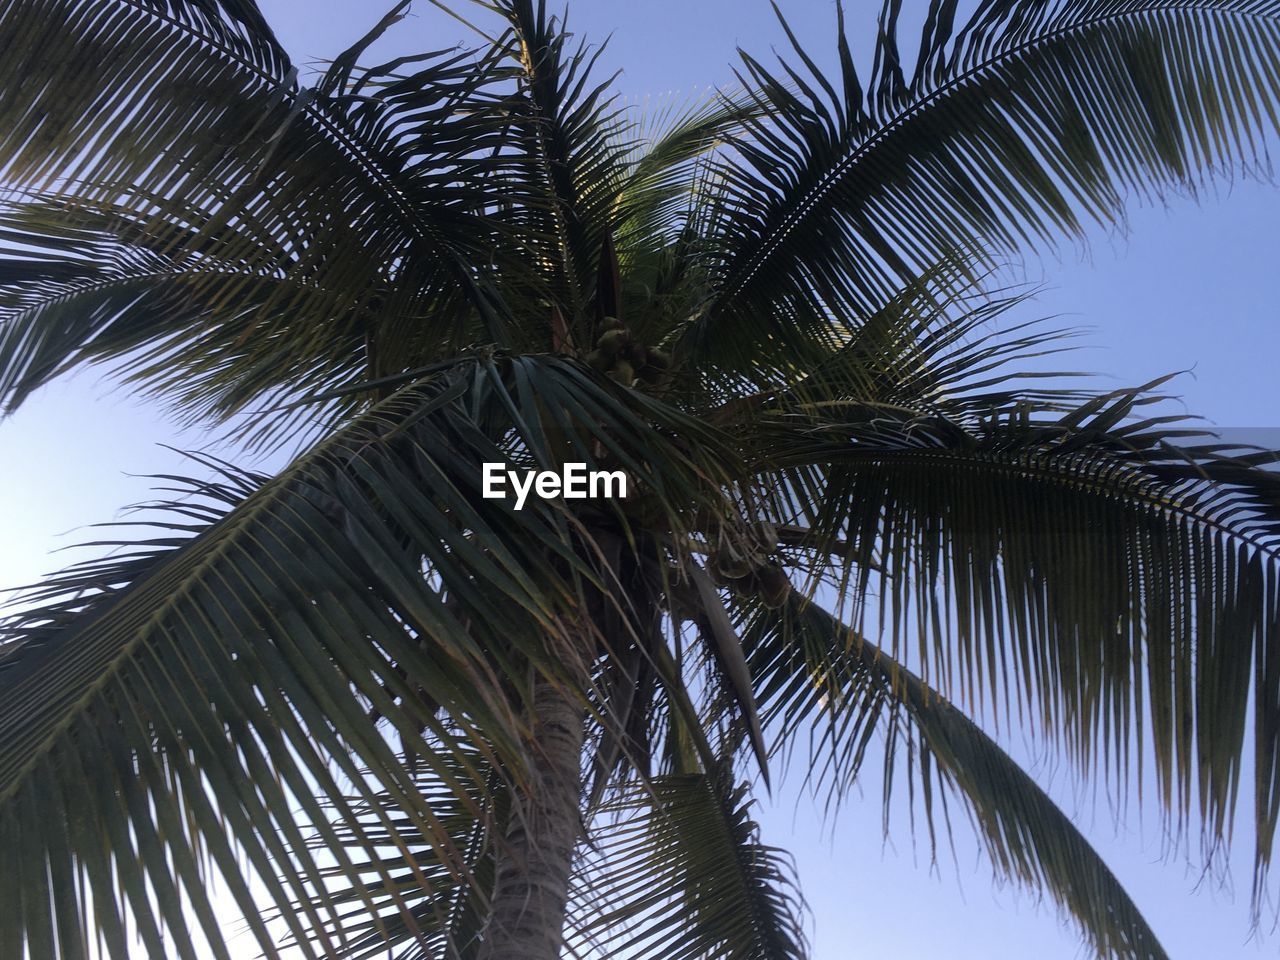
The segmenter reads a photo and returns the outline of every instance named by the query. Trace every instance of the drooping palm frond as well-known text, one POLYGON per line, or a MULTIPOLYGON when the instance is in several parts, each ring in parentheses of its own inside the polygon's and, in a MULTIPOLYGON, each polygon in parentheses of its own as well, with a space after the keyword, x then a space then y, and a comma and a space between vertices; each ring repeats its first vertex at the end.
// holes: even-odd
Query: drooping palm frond
MULTIPOLYGON (((194 177, 218 160, 183 153, 160 161, 167 151, 227 119, 228 108, 262 90, 277 89, 277 100, 296 88, 289 59, 252 1, 164 3, 138 0, 110 3, 94 0, 66 3, 23 0, 6 5, 0 28, 8 54, 3 69, 5 133, 0 145, 0 165, 6 184, 38 190, 53 186, 140 182, 158 161, 168 167, 167 175, 181 174, 187 163, 194 177), (222 94, 193 100, 191 90, 222 94)), ((261 113, 239 118, 241 132, 252 130, 261 113)))
POLYGON ((747 784, 736 784, 728 764, 704 772, 662 775, 626 789, 596 815, 601 829, 590 832, 580 900, 570 912, 570 948, 584 957, 609 957, 622 952, 638 958, 744 960, 801 960, 809 954, 801 923, 802 903, 786 853, 763 843, 751 814, 753 804, 747 784))
MULTIPOLYGON (((501 844, 500 830, 509 813, 509 796, 501 775, 490 772, 483 804, 467 804, 450 780, 420 766, 414 772, 418 791, 430 806, 442 829, 450 836, 463 869, 424 843, 420 828, 393 793, 382 791, 372 799, 348 797, 349 809, 359 820, 363 830, 350 829, 339 821, 315 832, 308 840, 322 858, 336 845, 348 856, 352 871, 366 875, 362 886, 351 886, 346 872, 331 870, 336 881, 316 896, 317 903, 298 907, 334 909, 342 919, 330 929, 308 931, 314 941, 341 940, 349 945, 343 956, 357 958, 396 956, 396 960, 427 960, 439 957, 472 960, 480 948, 493 882, 495 855, 501 844)), ((473 768, 485 768, 485 758, 464 744, 450 747, 442 758, 447 765, 459 751, 473 768)), ((466 772, 456 763, 455 777, 466 772)))
MULTIPOLYGON (((119 208, 92 212, 50 200, 10 207, 2 216, 9 236, 21 236, 25 249, 4 258, 5 273, 16 278, 4 288, 0 349, 6 379, 0 389, 14 409, 34 390, 63 370, 91 361, 122 361, 129 380, 170 395, 190 410, 235 410, 256 399, 266 403, 371 379, 362 320, 368 309, 351 303, 339 306, 324 277, 306 277, 290 269, 290 257, 273 237, 254 234, 251 223, 238 224, 236 242, 244 252, 253 243, 254 256, 231 262, 189 250, 202 243, 194 237, 186 250, 174 251, 167 242, 156 243, 148 223, 119 208), (347 312, 354 321, 316 325, 309 330, 288 326, 296 317, 315 313, 324 316, 347 312)), ((367 396, 354 395, 347 404, 367 402, 367 396)))
POLYGON ((484 276, 496 249, 479 183, 494 173, 486 157, 501 141, 511 74, 495 60, 453 51, 356 71, 346 67, 307 90, 268 34, 257 33, 258 18, 235 21, 236 5, 85 1, 8 4, 0 17, 0 44, 11 53, 6 59, 7 95, 1 107, 7 135, 0 144, 0 179, 18 191, 19 206, 5 211, 7 239, 28 238, 6 270, 4 400, 10 407, 67 363, 166 340, 165 362, 138 373, 167 383, 162 371, 186 364, 195 382, 182 397, 200 412, 232 413, 263 385, 285 389, 300 371, 338 381, 356 358, 363 358, 369 379, 405 368, 382 364, 504 337, 501 306, 484 276), (168 328, 155 324, 144 304, 134 317, 127 291, 173 275, 195 306, 168 328), (106 250, 109 263, 83 263, 106 250), (110 319, 127 333, 104 333, 110 319), (58 322, 72 305, 76 322, 58 322))
POLYGON ((1258 876, 1265 874, 1276 820, 1274 723, 1278 704, 1269 665, 1275 656, 1277 537, 1280 532, 1280 474, 1262 469, 1276 454, 1236 450, 1178 426, 1179 417, 1136 416, 1154 398, 1141 391, 1120 391, 1053 415, 1034 415, 1016 400, 981 417, 970 407, 958 418, 857 401, 795 406, 757 419, 760 456, 781 491, 777 504, 808 532, 798 566, 834 587, 855 628, 881 637, 890 656, 909 658, 946 693, 1003 722, 1021 722, 1064 744, 1085 768, 1099 767, 1123 785, 1153 757, 1159 793, 1176 822, 1184 827, 1201 810, 1211 848, 1230 833, 1246 730, 1251 726, 1258 752, 1254 796, 1258 876))
POLYGON ((943 804, 942 789, 953 790, 966 802, 998 874, 1050 894, 1078 924, 1098 956, 1166 960, 1168 955, 1132 900, 1074 823, 980 726, 890 655, 812 603, 794 601, 779 611, 748 606, 746 630, 754 673, 766 694, 767 714, 776 721, 779 739, 794 742, 812 736, 814 763, 822 764, 829 753, 841 780, 851 782, 877 735, 884 737, 887 813, 897 759, 902 757, 933 830, 943 804))
MULTIPOLYGON (((387 549, 384 512, 377 504, 395 480, 384 462, 381 483, 363 491, 352 450, 378 442, 380 418, 339 435, 188 544, 113 572, 109 582, 132 581, 78 603, 77 617, 29 612, 14 627, 16 650, 3 661, 5 750, 3 779, 6 829, 21 831, 31 869, 85 877, 86 901, 69 883, 52 900, 28 899, 3 918, 5 943, 37 938, 53 917, 75 917, 89 906, 113 956, 127 956, 124 929, 112 891, 118 875, 139 934, 152 955, 167 953, 153 915, 167 924, 167 940, 180 956, 194 956, 182 901, 190 901, 209 942, 220 943, 194 851, 205 849, 267 952, 275 940, 258 919, 236 856, 241 851, 276 903, 306 900, 325 874, 307 850, 291 809, 300 803, 304 821, 321 822, 312 794, 343 804, 342 791, 363 786, 362 767, 373 770, 427 837, 445 843, 411 778, 367 718, 372 703, 413 742, 420 725, 437 725, 395 668, 410 669, 431 698, 459 716, 483 717, 494 736, 506 725, 480 676, 491 669, 475 657, 474 642, 401 551, 387 549), (33 799, 71 811, 90 798, 85 816, 33 817, 33 799), (416 637, 437 637, 443 645, 432 653, 416 637), (386 691, 404 695, 398 706, 386 691)), ((432 490, 420 487, 419 503, 434 511, 432 490)), ((297 937, 305 932, 293 913, 283 915, 297 937)), ((59 941, 59 949, 70 953, 84 947, 59 941)), ((339 950, 338 942, 324 940, 322 952, 339 950)), ((83 575, 66 586, 83 591, 83 575)))
MULTIPOLYGON (((526 757, 519 682, 526 667, 556 676, 577 658, 590 665, 596 654, 567 641, 561 627, 582 621, 584 583, 601 595, 609 586, 590 536, 559 503, 537 500, 521 511, 482 495, 482 462, 554 465, 570 454, 620 469, 673 506, 669 527, 720 497, 734 455, 699 425, 563 361, 461 359, 372 409, 233 505, 251 479, 208 486, 204 505, 178 505, 161 538, 128 555, 78 568, 40 587, 37 602, 6 623, 0 714, 0 796, 7 841, 22 842, 28 870, 81 879, 0 918, 0 942, 43 944, 43 932, 79 916, 58 938, 86 929, 89 904, 114 956, 126 956, 125 930, 132 923, 156 956, 166 935, 181 956, 192 956, 196 941, 185 927, 189 902, 206 941, 221 944, 197 855, 205 850, 269 955, 275 938, 258 918, 237 858, 242 854, 305 955, 333 955, 350 932, 341 911, 362 902, 381 939, 390 920, 416 942, 437 935, 415 925, 419 898, 402 896, 405 880, 384 860, 323 863, 309 851, 308 830, 332 840, 334 830, 377 850, 394 828, 378 791, 390 795, 455 884, 471 880, 458 838, 410 768, 422 764, 477 820, 493 795, 492 770, 508 785, 521 783, 526 757), (401 737, 407 756, 401 759, 370 717, 371 709, 401 737), (93 797, 92 815, 42 817, 40 810, 73 811, 83 797, 93 797), (127 896, 127 918, 112 892, 119 876, 127 896)), ((430 873, 400 849, 414 889, 431 891, 430 873)), ((616 514, 619 532, 628 529, 623 503, 616 514)))
POLYGON ((1280 7, 1255 0, 988 0, 964 18, 955 0, 929 2, 915 63, 901 48, 898 22, 902 0, 885 0, 880 18, 874 68, 867 74, 856 67, 840 17, 838 76, 826 78, 794 40, 794 62, 772 68, 744 54, 743 81, 761 100, 761 111, 722 163, 721 190, 708 197, 729 212, 709 220, 718 226, 719 269, 715 293, 687 334, 688 347, 729 370, 747 370, 769 344, 794 350, 872 309, 904 280, 973 240, 1010 251, 1079 230, 1084 220, 1111 222, 1129 195, 1148 196, 1168 187, 1192 189, 1211 173, 1263 160, 1263 136, 1275 126, 1280 58, 1280 7))

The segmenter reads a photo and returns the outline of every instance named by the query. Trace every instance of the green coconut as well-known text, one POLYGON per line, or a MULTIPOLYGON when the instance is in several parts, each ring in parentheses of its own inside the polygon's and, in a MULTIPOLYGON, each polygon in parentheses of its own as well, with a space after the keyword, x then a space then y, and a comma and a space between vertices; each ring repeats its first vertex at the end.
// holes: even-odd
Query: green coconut
POLYGON ((629 335, 625 329, 613 329, 602 334, 596 344, 597 348, 609 357, 616 357, 622 354, 629 341, 629 335))
POLYGON ((633 384, 635 380, 635 371, 632 365, 625 360, 617 360, 608 372, 608 376, 622 385, 629 386, 633 384))

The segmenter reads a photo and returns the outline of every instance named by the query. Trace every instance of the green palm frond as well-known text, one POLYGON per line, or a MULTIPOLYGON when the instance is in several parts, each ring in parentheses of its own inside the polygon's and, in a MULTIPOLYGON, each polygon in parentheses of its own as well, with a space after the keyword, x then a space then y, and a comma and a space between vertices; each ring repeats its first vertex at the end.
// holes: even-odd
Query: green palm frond
POLYGON ((591 50, 583 40, 572 46, 566 18, 549 15, 545 0, 500 0, 496 8, 508 21, 516 42, 512 54, 521 76, 514 110, 511 157, 517 176, 527 184, 528 203, 512 210, 521 237, 531 244, 530 255, 556 309, 562 310, 576 344, 590 343, 594 317, 589 307, 603 242, 611 229, 611 208, 621 180, 628 151, 629 124, 610 90, 610 82, 591 75, 604 46, 591 50))
MULTIPOLYGON (((118 875, 139 933, 153 956, 168 953, 153 916, 163 917, 172 949, 193 957, 182 900, 191 902, 210 942, 220 943, 195 851, 204 849, 268 952, 275 940, 257 917, 236 856, 241 853, 277 904, 308 900, 325 875, 306 847, 294 817, 319 824, 313 793, 342 804, 342 791, 364 787, 364 767, 397 796, 426 838, 447 842, 433 826, 436 816, 367 716, 372 704, 414 743, 419 727, 439 722, 421 708, 395 667, 410 668, 428 695, 458 718, 482 719, 494 736, 510 724, 483 691, 492 688, 469 633, 388 539, 384 511, 376 503, 396 481, 385 454, 360 461, 357 449, 380 452, 379 437, 396 423, 382 414, 340 434, 185 545, 98 576, 105 588, 86 601, 82 572, 65 585, 80 594, 50 612, 30 611, 12 626, 5 676, 4 822, 22 833, 31 863, 71 877, 82 872, 113 955, 127 954, 112 891, 118 875), (84 816, 44 820, 33 816, 35 799, 71 808, 87 803, 84 816), (423 648, 417 636, 439 638, 437 653, 423 648), (382 481, 361 492, 360 481, 382 481)), ((35 936, 54 916, 75 916, 68 885, 53 903, 32 898, 4 916, 5 940, 35 936)), ((283 916, 297 937, 305 932, 291 911, 283 916)), ((432 512, 432 493, 424 486, 418 502, 432 512)), ((508 586, 522 595, 529 588, 507 575, 508 586)), ((500 630, 519 630, 518 616, 500 630)), ((340 949, 327 939, 322 952, 340 949)), ((363 830, 351 814, 347 826, 363 830)))
POLYGON ((613 216, 621 249, 633 254, 648 253, 675 240, 687 222, 708 159, 743 129, 746 120, 759 112, 759 105, 740 91, 724 91, 709 101, 692 100, 681 109, 674 104, 654 109, 638 122, 638 140, 628 158, 628 169, 615 202, 613 216))
POLYGON ((1280 58, 1280 7, 1256 0, 989 0, 964 19, 953 0, 930 2, 914 66, 900 47, 898 20, 902 0, 885 0, 871 73, 858 71, 840 23, 838 76, 826 79, 797 44, 792 64, 773 69, 744 54, 743 81, 760 98, 761 110, 724 164, 720 189, 709 200, 730 210, 715 219, 720 262, 717 290, 688 334, 689 348, 732 370, 748 368, 770 339, 792 350, 882 303, 901 282, 974 240, 1010 251, 1079 231, 1085 219, 1110 223, 1130 195, 1149 196, 1169 187, 1194 189, 1208 174, 1263 160, 1262 137, 1275 126, 1280 58))
MULTIPOLYGON (((0 31, 7 52, 3 72, 5 131, 0 147, 0 169, 7 184, 37 191, 51 185, 107 180, 125 184, 139 181, 166 151, 201 129, 227 124, 227 104, 251 99, 260 91, 297 89, 290 62, 254 4, 240 0, 166 3, 137 0, 60 3, 22 0, 5 6, 0 31), (207 92, 203 98, 191 97, 197 89, 207 92), (206 43, 219 53, 210 59, 206 43)), ((208 169, 196 156, 180 158, 200 170, 208 169)), ((171 156, 168 173, 182 168, 171 156)))
POLYGON ((1047 891, 1078 924, 1098 956, 1166 960, 1168 955, 1118 880, 1073 823, 1018 764, 973 721, 893 657, 812 603, 793 602, 780 612, 758 607, 746 615, 753 667, 759 683, 770 691, 768 709, 777 724, 779 740, 793 741, 812 733, 817 764, 828 751, 843 783, 851 783, 877 734, 884 736, 886 817, 895 770, 902 755, 914 790, 926 810, 931 834, 944 806, 941 790, 952 790, 965 801, 998 873, 1035 889, 1047 891))
POLYGON ((901 755, 931 817, 947 795, 965 799, 999 873, 1051 893, 1104 957, 1163 959, 1153 932, 1078 831, 977 723, 1022 724, 1119 788, 1152 775, 1176 831, 1201 826, 1209 849, 1229 838, 1250 741, 1257 907, 1280 817, 1280 483, 1273 453, 1228 447, 1162 408, 1161 383, 1099 395, 1053 364, 1070 334, 1045 323, 1005 322, 1025 294, 990 288, 993 256, 1118 217, 1122 203, 1256 163, 1280 93, 1278 0, 983 0, 964 18, 957 0, 931 0, 914 61, 900 50, 899 0, 884 2, 871 73, 858 72, 840 23, 836 76, 823 77, 789 32, 796 64, 772 68, 744 53, 739 87, 646 127, 593 72, 599 55, 540 0, 480 0, 483 44, 360 65, 408 8, 399 2, 307 87, 249 0, 13 0, 0 8, 0 405, 10 411, 63 371, 103 361, 196 419, 251 415, 240 436, 306 448, 274 478, 205 459, 211 480, 172 478, 152 531, 33 587, 0 631, 0 852, 0 956, 127 956, 230 957, 208 890, 221 882, 265 955, 475 958, 563 951, 595 956, 802 958, 801 902, 785 855, 759 838, 743 770, 770 782, 769 736, 817 730, 830 748, 812 778, 839 793, 850 785, 878 730, 901 755), (570 463, 622 474, 628 495, 605 503, 532 496, 522 509, 484 494, 483 463, 556 471, 570 463))
MULTIPOLYGON (((1025 288, 992 289, 987 277, 972 278, 972 260, 958 257, 935 265, 845 332, 807 365, 776 366, 771 372, 761 366, 754 375, 760 382, 774 381, 767 394, 773 407, 806 409, 848 403, 888 406, 900 416, 936 414, 969 422, 994 408, 1018 403, 1040 412, 1076 406, 1095 394, 1067 382, 1079 383, 1088 374, 1046 367, 1046 361, 1071 352, 1077 333, 1041 319, 1020 319, 1034 292, 1025 288)), ((754 429, 750 415, 742 425, 754 429)))
MULTIPOLYGON (((8 4, 0 17, 0 44, 10 51, 5 68, 26 77, 2 103, 7 137, 0 145, 0 176, 26 200, 57 199, 36 205, 37 220, 8 227, 32 235, 39 256, 74 272, 86 245, 117 243, 116 272, 143 280, 148 263, 132 263, 139 242, 177 274, 199 304, 217 306, 205 325, 226 319, 243 329, 215 354, 216 378, 191 360, 197 380, 215 379, 194 401, 197 411, 233 412, 262 380, 277 388, 290 384, 290 371, 272 381, 285 314, 293 368, 344 368, 362 354, 371 380, 396 356, 505 338, 502 306, 480 270, 492 261, 494 244, 479 183, 494 172, 481 156, 501 142, 511 73, 495 61, 453 51, 428 57, 403 73, 399 63, 349 73, 317 90, 301 88, 283 55, 266 57, 263 39, 228 26, 228 11, 214 5, 98 2, 8 4), (110 72, 75 75, 67 65, 111 63, 110 72), (93 219, 96 236, 86 236, 84 218, 93 219)), ((73 325, 54 340, 38 312, 82 291, 84 278, 67 278, 55 269, 33 287, 20 272, 4 306, 12 358, 6 358, 5 401, 11 405, 41 383, 40 376, 79 358, 84 347, 100 354, 115 342, 73 325)), ((30 209, 20 206, 5 218, 31 221, 30 209)), ((201 357, 209 344, 202 341, 190 353, 201 357)))
POLYGON ((1258 872, 1265 873, 1277 812, 1273 783, 1275 686, 1269 673, 1277 615, 1274 586, 1280 529, 1280 475, 1258 467, 1275 461, 1276 454, 1236 450, 1178 427, 1180 417, 1136 416, 1154 396, 1122 390, 1056 415, 1034 416, 1018 401, 966 421, 851 400, 760 417, 759 447, 794 521, 809 531, 810 559, 798 564, 836 587, 856 629, 879 631, 893 657, 907 653, 952 696, 1061 740, 1085 767, 1100 766, 1122 784, 1153 755, 1160 793, 1169 811, 1184 825, 1198 803, 1212 844, 1229 835, 1246 729, 1252 724, 1259 752, 1254 791, 1258 872))
MULTIPOLYGON (((305 833, 330 823, 321 801, 342 817, 335 826, 370 846, 368 813, 385 809, 376 791, 388 792, 456 882, 467 877, 454 836, 408 766, 422 763, 474 813, 492 796, 491 768, 518 784, 526 758, 518 694, 522 663, 557 676, 573 656, 594 659, 566 642, 561 627, 578 619, 585 584, 602 591, 609 583, 585 560, 581 525, 555 503, 539 500, 520 512, 481 495, 482 462, 550 464, 573 452, 629 471, 636 482, 693 512, 718 496, 732 455, 701 428, 669 410, 661 446, 643 416, 660 416, 661 408, 562 361, 463 359, 362 415, 262 486, 239 474, 199 488, 202 501, 173 508, 183 523, 164 522, 164 536, 112 560, 94 562, 47 582, 7 624, 0 670, 6 693, 0 712, 0 803, 6 830, 19 830, 32 869, 83 878, 113 955, 123 956, 123 921, 110 893, 118 875, 147 950, 162 955, 160 917, 181 956, 195 949, 185 926, 189 900, 208 940, 219 942, 197 853, 205 850, 268 954, 274 939, 256 915, 236 858, 242 854, 304 949, 333 955, 348 929, 338 910, 362 901, 379 927, 389 906, 416 939, 414 903, 398 896, 400 880, 380 861, 323 865, 309 853, 305 833), (371 710, 401 736, 407 756, 401 760, 369 716, 371 710), (463 776, 450 766, 465 742, 496 766, 466 762, 463 776), (92 816, 42 818, 39 809, 72 809, 87 796, 92 816), (342 897, 325 897, 335 875, 346 882, 342 897)), ((0 918, 2 942, 31 937, 80 910, 73 884, 0 918)))
POLYGON ((310 932, 313 941, 336 940, 349 944, 345 957, 366 958, 393 955, 399 960, 425 960, 437 957, 474 958, 479 948, 493 879, 495 852, 502 840, 496 833, 508 814, 508 796, 502 777, 491 770, 483 804, 467 803, 452 782, 472 770, 488 768, 484 757, 464 743, 442 749, 443 761, 454 768, 450 778, 420 767, 414 771, 418 792, 426 799, 463 866, 442 857, 423 840, 420 828, 393 793, 382 791, 372 799, 350 796, 345 801, 363 829, 352 829, 337 818, 307 839, 319 856, 332 855, 336 846, 363 877, 362 885, 354 886, 338 871, 330 871, 336 880, 306 907, 334 909, 341 915, 340 925, 310 932), (465 757, 465 768, 454 755, 465 757))
POLYGON ((0 216, 8 235, 22 238, 24 249, 4 259, 5 274, 14 277, 0 293, 4 319, 0 332, 0 365, 6 374, 0 390, 12 411, 33 391, 62 371, 89 361, 123 361, 130 380, 166 393, 193 410, 213 408, 231 412, 258 398, 268 403, 307 392, 321 392, 345 381, 370 379, 361 318, 369 312, 356 303, 338 303, 340 294, 322 285, 326 280, 294 271, 285 246, 246 223, 237 224, 235 243, 242 252, 253 246, 253 256, 231 261, 190 250, 204 244, 192 236, 185 250, 174 251, 168 242, 157 243, 148 223, 118 207, 94 211, 50 200, 12 206, 0 216), (308 331, 293 322, 300 316, 327 316, 351 313, 353 323, 319 325, 308 331), (296 334, 283 338, 286 323, 296 334))
POLYGON ((589 833, 590 850, 580 903, 570 912, 571 947, 585 956, 612 956, 623 951, 638 958, 752 960, 802 960, 809 955, 801 923, 802 905, 787 854, 760 841, 747 785, 735 783, 731 768, 724 764, 705 772, 661 775, 628 790, 602 807, 597 819, 600 828, 589 833), (617 908, 604 906, 616 897, 617 908))

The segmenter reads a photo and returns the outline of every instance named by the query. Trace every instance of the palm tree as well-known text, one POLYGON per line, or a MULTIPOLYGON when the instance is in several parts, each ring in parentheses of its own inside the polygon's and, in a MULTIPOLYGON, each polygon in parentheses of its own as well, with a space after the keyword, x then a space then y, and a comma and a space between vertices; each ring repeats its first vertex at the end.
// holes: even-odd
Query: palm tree
POLYGON ((1148 769, 1173 829, 1198 830, 1210 849, 1229 838, 1245 752, 1252 751, 1257 903, 1261 903, 1280 805, 1280 488, 1266 452, 1230 448, 1161 412, 1160 384, 1101 394, 1032 371, 1062 346, 1060 330, 1001 321, 1022 295, 991 288, 998 258, 1116 217, 1124 201, 1261 161, 1280 99, 1280 3, 1275 0, 984 0, 963 17, 954 0, 930 0, 915 58, 900 51, 899 0, 885 2, 871 72, 857 70, 840 22, 836 74, 825 77, 798 44, 779 66, 743 55, 736 89, 652 123, 621 107, 590 71, 596 54, 533 0, 488 0, 475 8, 477 47, 357 66, 408 8, 404 1, 307 87, 251 0, 10 0, 0 8, 0 232, 0 395, 10 410, 65 369, 104 361, 193 420, 228 423, 249 448, 293 450, 289 466, 270 477, 208 457, 117 549, 32 587, 7 621, 0 658, 0 957, 127 957, 135 937, 149 957, 230 957, 211 888, 223 888, 265 954, 550 960, 560 956, 802 958, 801 902, 786 857, 758 834, 751 796, 790 767, 837 801, 872 754, 909 787, 931 835, 954 802, 967 807, 998 871, 1055 898, 1099 957, 1166 958, 1153 930, 1081 833, 979 723, 1020 724, 1119 788, 1148 769), (625 480, 626 497, 486 497, 484 465, 559 472, 572 463, 625 480))

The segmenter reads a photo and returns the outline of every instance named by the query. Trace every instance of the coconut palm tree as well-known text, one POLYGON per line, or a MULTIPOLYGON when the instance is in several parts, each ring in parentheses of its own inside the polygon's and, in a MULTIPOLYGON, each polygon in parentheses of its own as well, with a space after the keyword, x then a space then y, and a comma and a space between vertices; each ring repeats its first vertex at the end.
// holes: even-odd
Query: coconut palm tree
POLYGON ((473 20, 477 47, 360 66, 408 7, 402 3, 307 86, 251 0, 9 0, 0 7, 0 309, 0 395, 10 410, 62 371, 104 361, 193 420, 228 424, 247 449, 290 449, 290 463, 272 477, 207 457, 114 550, 32 587, 7 621, 0 661, 0 957, 130 956, 230 958, 221 915, 233 904, 266 956, 803 958, 800 895, 786 858, 752 821, 752 795, 790 772, 837 801, 872 755, 941 831, 947 803, 967 808, 998 872, 1055 898, 1099 957, 1165 958, 1155 933, 1076 826, 983 728, 1017 723, 1120 789, 1147 769, 1174 830, 1194 830, 1211 849, 1228 838, 1247 751, 1260 902, 1280 807, 1280 486, 1265 453, 1229 448, 1161 411, 1160 384, 1101 394, 1038 372, 1063 333, 1005 319, 1022 295, 992 288, 998 259, 1117 217, 1124 202, 1262 161, 1280 97, 1280 3, 1275 0, 984 0, 962 15, 955 0, 929 1, 918 46, 903 52, 898 0, 886 0, 870 71, 856 67, 840 22, 835 73, 823 74, 799 44, 777 65, 743 54, 734 90, 652 122, 621 106, 591 70, 597 53, 533 0, 492 0, 455 12, 473 20), (485 468, 607 474, 618 495, 557 496, 551 479, 517 505, 485 468))

